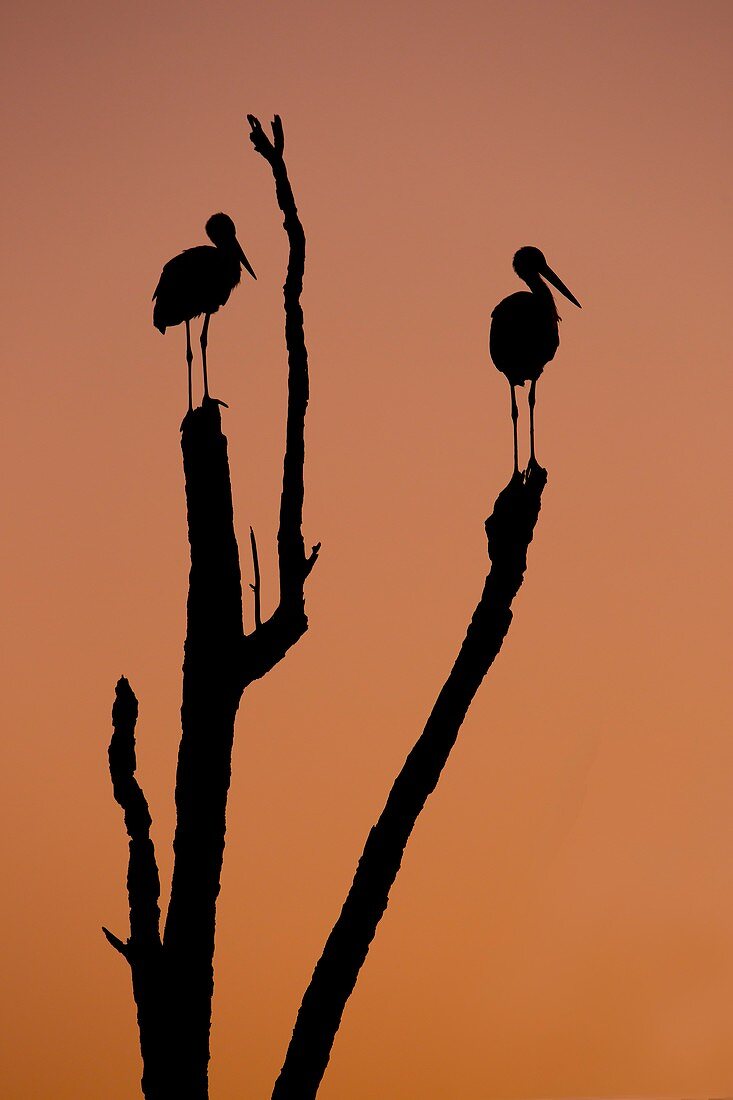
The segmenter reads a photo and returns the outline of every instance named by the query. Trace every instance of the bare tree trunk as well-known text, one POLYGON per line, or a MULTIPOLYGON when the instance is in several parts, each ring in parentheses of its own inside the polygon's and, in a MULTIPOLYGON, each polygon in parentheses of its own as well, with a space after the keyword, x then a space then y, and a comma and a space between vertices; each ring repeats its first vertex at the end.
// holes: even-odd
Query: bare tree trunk
POLYGON ((271 164, 291 250, 284 290, 288 376, 287 430, 278 537, 280 600, 269 619, 260 621, 260 581, 254 534, 251 541, 255 563, 255 630, 247 636, 243 629, 241 573, 234 524, 226 439, 221 430, 220 403, 209 399, 186 416, 181 430, 191 558, 181 709, 182 729, 177 772, 173 879, 164 935, 160 936, 159 883, 146 800, 134 776, 137 700, 124 677, 117 684, 109 758, 115 798, 124 809, 130 844, 128 883, 131 932, 125 943, 105 929, 108 940, 130 962, 144 1067, 142 1083, 145 1100, 207 1100, 216 905, 223 859, 235 716, 244 689, 276 665, 307 630, 303 584, 316 562, 319 544, 306 557, 302 531, 305 414, 308 400, 308 367, 300 303, 305 257, 305 241, 283 160, 283 132, 279 117, 273 123, 274 142, 269 141, 257 120, 249 116, 254 146, 271 164))
POLYGON ((516 474, 500 494, 486 525, 491 566, 461 649, 423 730, 396 780, 380 817, 370 832, 340 916, 330 934, 304 995, 282 1069, 272 1092, 273 1100, 311 1100, 316 1096, 344 1010, 387 904, 391 887, 397 875, 409 836, 427 799, 436 786, 469 707, 485 675, 501 647, 512 620, 511 604, 521 585, 547 474, 534 464, 525 476, 516 474))
POLYGON ((225 839, 227 798, 230 781, 235 718, 243 687, 241 660, 243 631, 242 592, 238 550, 233 525, 233 510, 226 440, 221 431, 219 405, 209 400, 184 419, 182 443, 191 556, 181 711, 182 727, 175 790, 177 824, 174 839, 174 867, 163 944, 168 970, 171 1020, 178 1050, 173 1059, 178 1076, 176 1095, 192 1100, 206 1100, 208 1070, 216 903, 219 891, 225 839))

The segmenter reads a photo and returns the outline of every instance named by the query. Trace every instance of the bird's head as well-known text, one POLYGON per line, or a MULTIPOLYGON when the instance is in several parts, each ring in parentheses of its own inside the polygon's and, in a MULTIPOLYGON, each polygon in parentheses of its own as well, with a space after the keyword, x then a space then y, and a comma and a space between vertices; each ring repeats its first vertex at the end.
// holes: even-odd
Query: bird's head
POLYGON ((526 277, 543 272, 547 267, 547 263, 544 255, 540 249, 533 246, 524 246, 515 253, 513 260, 513 266, 514 270, 519 277, 526 280, 526 277))
POLYGON ((241 264, 256 280, 256 276, 237 239, 235 224, 229 216, 221 212, 213 215, 208 219, 205 228, 206 234, 216 247, 225 250, 235 252, 241 264))
POLYGON ((206 223, 205 230, 208 237, 217 247, 225 247, 236 241, 236 228, 232 219, 227 215, 223 213, 216 213, 211 216, 206 223))
POLYGON ((524 246, 515 253, 513 260, 513 268, 517 275, 531 286, 533 280, 540 276, 550 283, 580 309, 580 303, 560 279, 550 268, 541 250, 533 246, 524 246))

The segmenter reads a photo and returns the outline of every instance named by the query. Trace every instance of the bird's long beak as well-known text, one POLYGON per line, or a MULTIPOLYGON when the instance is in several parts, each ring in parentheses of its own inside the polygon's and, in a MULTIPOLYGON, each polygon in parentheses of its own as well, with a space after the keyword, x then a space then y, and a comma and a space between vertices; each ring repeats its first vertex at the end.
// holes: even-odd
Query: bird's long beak
POLYGON ((554 272, 546 265, 543 271, 541 269, 540 274, 567 298, 579 308, 582 308, 579 302, 554 272))
POLYGON ((248 271, 256 281, 257 277, 248 260, 241 246, 237 240, 237 246, 242 266, 248 271))

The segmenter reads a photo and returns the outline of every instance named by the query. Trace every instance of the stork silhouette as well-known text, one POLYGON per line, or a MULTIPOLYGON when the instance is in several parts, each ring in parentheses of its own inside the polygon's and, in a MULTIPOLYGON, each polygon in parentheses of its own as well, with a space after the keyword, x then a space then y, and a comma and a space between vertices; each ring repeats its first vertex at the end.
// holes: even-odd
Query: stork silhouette
POLYGON ((191 370, 193 358, 190 334, 190 321, 201 314, 205 315, 200 338, 203 370, 204 398, 209 398, 206 354, 210 316, 226 303, 232 291, 240 282, 242 265, 256 279, 255 275, 237 239, 234 221, 225 213, 216 213, 210 217, 205 226, 206 234, 214 244, 194 247, 184 251, 164 265, 154 296, 153 324, 163 334, 169 328, 185 322, 187 343, 188 393, 189 411, 192 411, 192 383, 191 370))
POLYGON ((559 317, 552 293, 544 279, 550 283, 580 309, 580 304, 570 291, 549 267, 543 254, 537 247, 525 246, 516 251, 513 260, 514 271, 529 286, 530 290, 517 292, 502 300, 492 311, 489 341, 490 355, 497 369, 505 375, 511 387, 511 409, 514 443, 514 473, 518 472, 517 422, 518 416, 515 388, 530 380, 528 400, 530 423, 530 465, 536 463, 534 440, 534 412, 536 383, 547 363, 552 360, 559 346, 559 317))

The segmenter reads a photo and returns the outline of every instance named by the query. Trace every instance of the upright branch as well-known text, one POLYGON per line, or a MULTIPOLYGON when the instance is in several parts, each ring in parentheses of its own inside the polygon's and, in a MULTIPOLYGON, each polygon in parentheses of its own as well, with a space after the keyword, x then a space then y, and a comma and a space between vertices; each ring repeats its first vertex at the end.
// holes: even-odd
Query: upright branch
POLYGON ((285 336, 288 358, 288 401, 285 450, 277 543, 280 593, 280 602, 274 614, 245 640, 246 663, 251 680, 265 674, 308 628, 304 606, 304 583, 317 559, 320 543, 315 544, 306 556, 302 528, 304 485, 303 475, 305 450, 304 427, 309 395, 308 359, 305 341, 301 300, 305 262, 305 234, 300 220, 283 156, 284 138, 281 119, 276 114, 272 123, 272 140, 268 137, 256 116, 248 115, 251 141, 255 149, 270 165, 274 177, 277 201, 284 218, 283 224, 289 241, 289 257, 284 287, 285 336))
POLYGON ((112 713, 113 733, 108 751, 109 765, 115 799, 123 810, 126 829, 129 837, 129 856, 127 886, 130 915, 130 937, 124 944, 105 928, 104 932, 109 941, 129 960, 150 947, 160 948, 159 909, 160 883, 153 842, 150 836, 152 822, 146 798, 136 778, 135 730, 138 714, 137 700, 126 678, 122 676, 117 683, 112 713))
POLYGON ((102 928, 107 940, 129 962, 136 1005, 144 1068, 143 1087, 145 1095, 163 1100, 164 1093, 155 1090, 156 1070, 161 1037, 160 1024, 159 976, 162 957, 162 947, 159 928, 160 916, 159 900, 160 884, 153 842, 150 836, 151 819, 146 798, 136 778, 135 730, 138 714, 138 702, 126 677, 121 677, 117 683, 112 713, 113 733, 108 751, 109 765, 115 799, 123 810, 126 829, 129 837, 129 854, 127 883, 130 919, 130 935, 125 943, 107 929, 102 928))
POLYGON ((251 540, 255 573, 255 628, 249 635, 244 632, 241 571, 235 531, 227 441, 222 431, 220 403, 209 398, 184 418, 181 438, 191 562, 184 652, 180 742, 176 780, 176 822, 171 892, 162 942, 158 930, 158 890, 147 805, 134 779, 134 721, 138 705, 126 680, 120 680, 114 714, 115 730, 110 747, 110 767, 116 798, 123 807, 130 838, 130 939, 126 944, 108 932, 107 937, 131 964, 144 1063, 143 1090, 147 1100, 207 1100, 209 1041, 214 980, 213 963, 216 910, 225 842, 227 804, 236 713, 245 687, 275 666, 306 631, 304 584, 318 556, 318 545, 306 556, 302 531, 304 487, 304 423, 308 399, 308 367, 300 302, 306 245, 283 159, 283 130, 278 117, 273 124, 274 142, 268 140, 255 119, 250 118, 254 146, 270 162, 291 248, 285 290, 285 323, 288 358, 288 399, 286 441, 278 536, 279 604, 267 620, 261 620, 259 559, 253 534, 251 540), (142 951, 146 964, 136 965, 142 951))
POLYGON ((370 833, 341 913, 329 936, 302 1001, 287 1054, 272 1095, 273 1100, 311 1100, 316 1096, 343 1012, 387 904, 389 892, 399 870, 406 845, 419 814, 438 781, 468 709, 484 677, 500 649, 512 619, 511 605, 522 583, 529 545, 532 539, 547 475, 538 465, 532 465, 525 476, 516 474, 501 492, 485 525, 491 566, 460 651, 423 730, 395 782, 382 813, 370 833))
POLYGON ((258 551, 254 530, 250 526, 250 541, 253 563, 254 582, 249 585, 253 593, 254 605, 254 618, 255 628, 262 626, 261 613, 261 580, 258 551))

